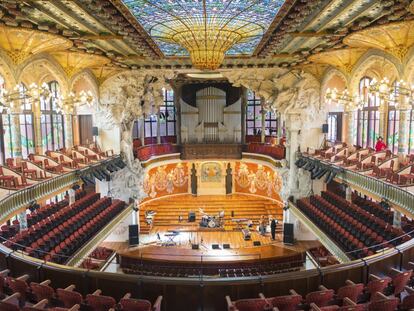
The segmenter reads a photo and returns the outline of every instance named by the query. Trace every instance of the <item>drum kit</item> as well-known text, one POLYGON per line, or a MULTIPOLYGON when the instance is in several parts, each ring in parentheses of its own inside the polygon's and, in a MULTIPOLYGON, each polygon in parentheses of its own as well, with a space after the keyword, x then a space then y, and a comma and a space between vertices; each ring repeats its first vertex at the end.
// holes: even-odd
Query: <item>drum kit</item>
POLYGON ((200 211, 200 212, 202 215, 200 223, 200 227, 209 228, 220 228, 223 226, 224 222, 224 211, 222 211, 216 216, 207 215, 201 208, 200 211))

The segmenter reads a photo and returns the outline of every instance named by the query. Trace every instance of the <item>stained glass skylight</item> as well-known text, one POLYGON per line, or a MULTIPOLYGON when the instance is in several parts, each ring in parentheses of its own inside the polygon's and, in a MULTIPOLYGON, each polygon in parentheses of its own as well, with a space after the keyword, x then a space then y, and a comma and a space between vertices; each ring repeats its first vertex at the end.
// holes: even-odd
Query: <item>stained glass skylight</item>
MULTIPOLYGON (((208 45, 206 41, 213 41, 214 48, 221 46, 225 51, 226 55, 251 55, 283 4, 285 0, 122 0, 143 27, 159 46, 162 52, 167 56, 184 56, 188 55, 193 44, 200 45, 198 36, 206 36, 203 44, 208 45), (198 43, 190 42, 186 39, 198 41, 198 43)), ((212 46, 206 47, 210 51, 212 46)))

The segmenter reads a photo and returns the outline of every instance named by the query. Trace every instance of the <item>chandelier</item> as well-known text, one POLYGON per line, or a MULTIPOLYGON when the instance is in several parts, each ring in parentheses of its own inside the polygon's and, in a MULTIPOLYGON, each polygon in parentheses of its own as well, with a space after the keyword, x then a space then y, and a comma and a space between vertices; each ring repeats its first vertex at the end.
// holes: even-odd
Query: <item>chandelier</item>
POLYGON ((80 91, 78 96, 72 92, 66 97, 61 96, 53 97, 51 92, 47 83, 44 83, 40 85, 33 83, 27 88, 22 85, 24 84, 17 84, 10 93, 2 84, 0 87, 0 113, 7 112, 7 113, 24 111, 24 105, 29 104, 37 104, 41 101, 50 101, 52 97, 56 106, 56 112, 61 113, 61 112, 70 113, 72 112, 74 107, 79 106, 86 105, 90 108, 95 102, 93 94, 89 91, 80 91))
POLYGON ((391 104, 396 107, 400 104, 405 105, 403 106, 409 105, 414 106, 414 85, 410 85, 406 82, 404 80, 396 81, 392 84, 389 79, 385 77, 381 81, 377 81, 375 78, 370 82, 369 89, 369 94, 376 97, 380 98, 381 102, 391 104))
POLYGON ((346 88, 342 91, 338 91, 336 88, 332 89, 328 88, 325 95, 325 100, 326 100, 328 104, 336 103, 340 104, 344 106, 346 110, 352 110, 361 107, 363 102, 360 97, 356 94, 352 96, 346 88))

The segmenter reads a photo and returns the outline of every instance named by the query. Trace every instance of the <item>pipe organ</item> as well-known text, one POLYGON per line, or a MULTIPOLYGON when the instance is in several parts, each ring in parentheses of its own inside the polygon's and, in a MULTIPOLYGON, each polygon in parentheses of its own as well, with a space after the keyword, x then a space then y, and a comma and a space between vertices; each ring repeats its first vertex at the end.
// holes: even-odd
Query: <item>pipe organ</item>
POLYGON ((181 133, 183 143, 239 143, 241 140, 241 101, 239 100, 230 106, 226 106, 226 92, 218 88, 212 87, 207 87, 196 92, 196 108, 182 101, 181 104, 181 133))

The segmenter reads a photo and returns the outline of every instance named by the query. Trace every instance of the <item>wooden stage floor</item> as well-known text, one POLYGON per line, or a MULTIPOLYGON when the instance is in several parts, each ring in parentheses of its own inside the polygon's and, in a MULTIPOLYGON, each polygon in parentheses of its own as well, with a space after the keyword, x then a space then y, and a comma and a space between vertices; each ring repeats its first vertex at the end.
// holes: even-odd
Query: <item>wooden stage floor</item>
POLYGON ((229 262, 236 262, 275 259, 286 257, 293 257, 298 254, 304 253, 307 249, 321 245, 319 241, 299 241, 291 246, 282 244, 282 206, 269 199, 243 194, 235 194, 227 196, 201 196, 181 195, 163 198, 143 204, 140 211, 140 216, 146 209, 156 212, 151 229, 148 225, 143 232, 141 227, 145 225, 145 217, 140 217, 141 230, 139 247, 128 247, 128 243, 116 242, 106 242, 101 245, 114 250, 122 257, 151 261, 186 263, 194 263, 202 261, 206 263, 229 262), (225 212, 223 228, 217 229, 199 228, 200 215, 199 208, 203 209, 207 215, 217 215, 221 211, 225 212), (269 233, 263 236, 255 231, 262 215, 276 217, 279 221, 276 232, 276 238, 273 242, 269 233), (245 241, 241 229, 234 223, 235 218, 249 219, 253 221, 253 230, 251 230, 251 240, 245 241), (196 222, 187 222, 187 214, 193 210, 196 214, 196 222), (171 242, 169 235, 172 229, 180 233, 172 239, 174 243, 167 246, 167 242, 171 242), (198 244, 200 249, 192 249, 192 244, 198 244), (230 244, 230 249, 224 249, 222 244, 230 244), (220 249, 213 249, 213 244, 218 244, 220 249), (254 241, 260 242, 260 246, 253 246, 254 241), (180 215, 184 221, 178 221, 180 215))

